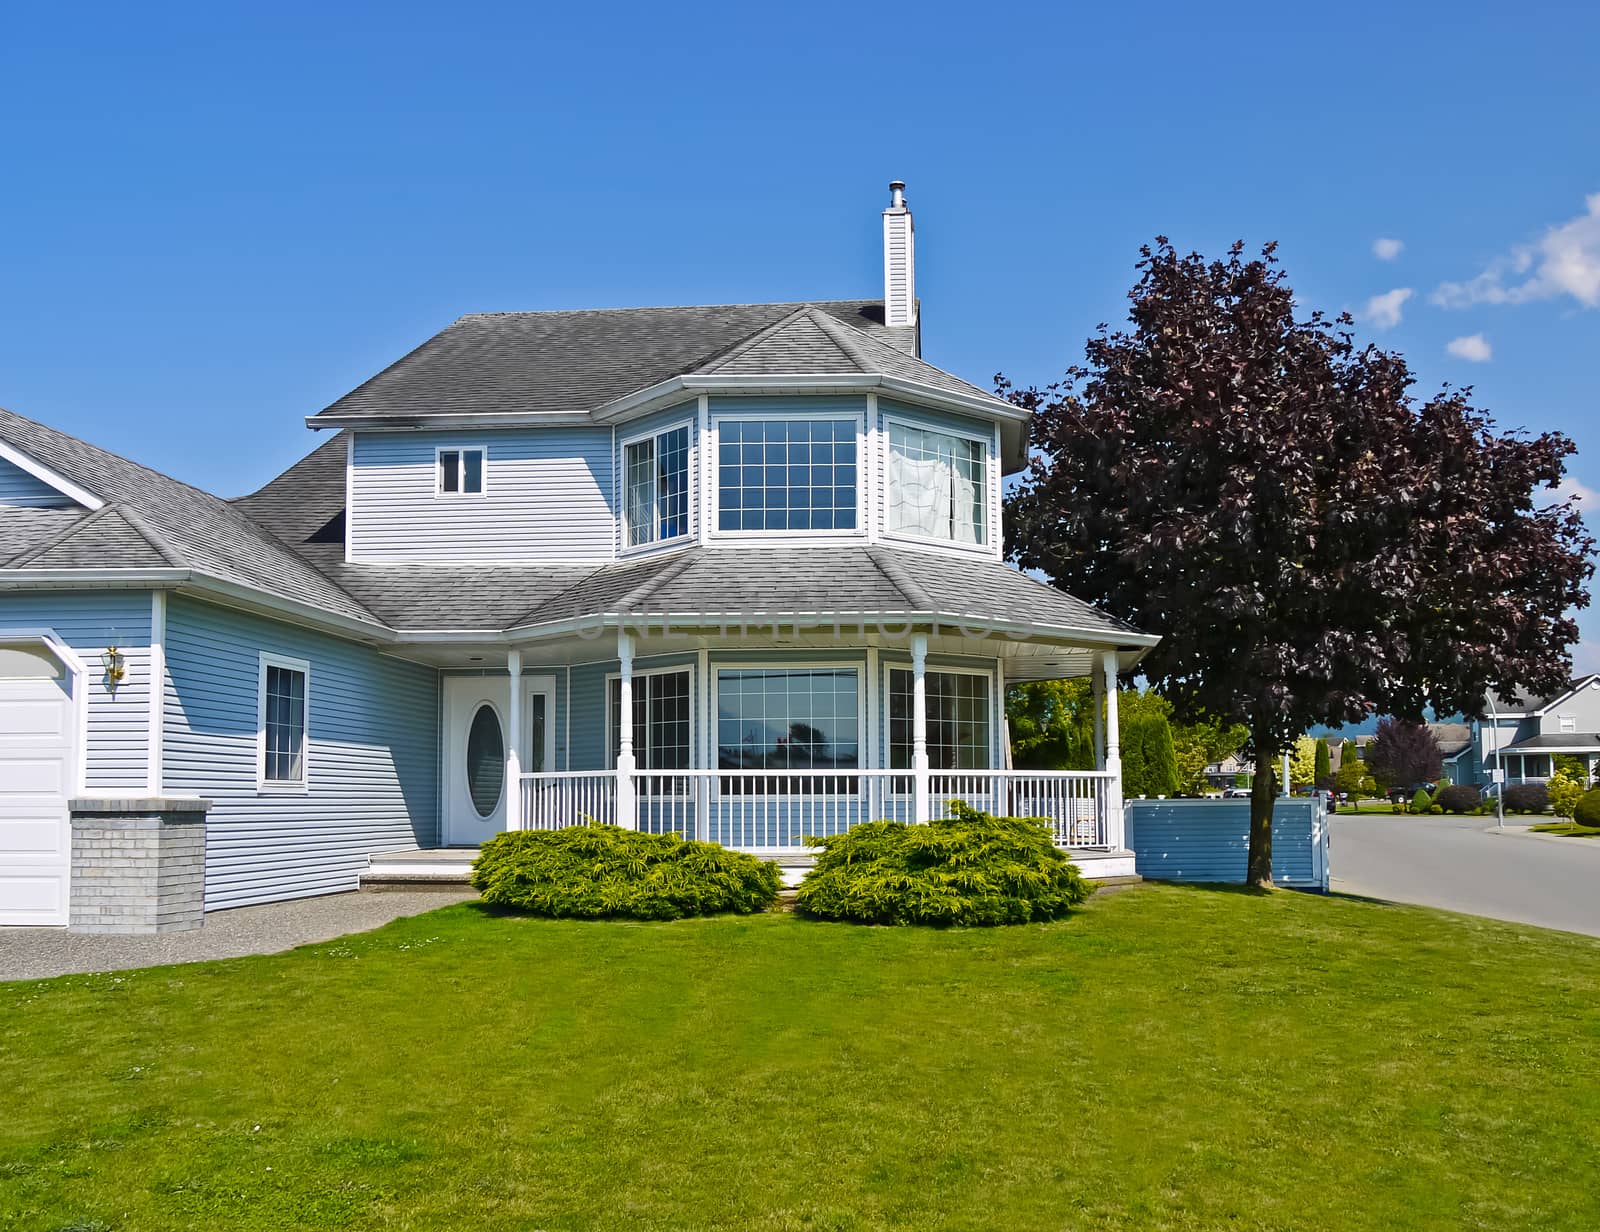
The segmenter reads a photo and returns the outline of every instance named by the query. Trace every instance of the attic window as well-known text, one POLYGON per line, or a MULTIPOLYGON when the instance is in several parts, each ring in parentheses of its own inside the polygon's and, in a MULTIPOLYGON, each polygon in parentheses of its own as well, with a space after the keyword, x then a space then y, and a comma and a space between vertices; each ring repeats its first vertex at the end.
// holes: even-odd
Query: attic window
POLYGON ((437 451, 437 478, 436 493, 440 495, 482 495, 485 490, 486 450, 480 447, 443 449, 437 451))

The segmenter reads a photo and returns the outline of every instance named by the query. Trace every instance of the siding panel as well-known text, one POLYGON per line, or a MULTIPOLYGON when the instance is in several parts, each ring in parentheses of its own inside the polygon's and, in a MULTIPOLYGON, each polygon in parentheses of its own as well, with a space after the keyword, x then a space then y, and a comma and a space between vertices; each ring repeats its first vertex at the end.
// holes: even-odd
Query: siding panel
POLYGON ((439 689, 437 672, 334 637, 176 597, 169 602, 167 649, 169 678, 164 739, 165 790, 209 797, 206 903, 207 910, 355 889, 370 852, 435 844, 438 833, 437 781, 439 689), (308 791, 303 795, 261 794, 257 787, 258 660, 261 650, 309 661, 308 791))
POLYGON ((0 507, 29 508, 60 508, 71 507, 76 503, 54 488, 5 459, 0 459, 0 507))
POLYGON ((353 558, 363 560, 428 561, 513 560, 607 560, 613 557, 615 536, 613 447, 611 428, 565 427, 557 428, 471 432, 357 433, 355 437, 353 497, 350 528, 353 558), (436 497, 436 449, 476 445, 487 447, 486 494, 480 497, 436 497))

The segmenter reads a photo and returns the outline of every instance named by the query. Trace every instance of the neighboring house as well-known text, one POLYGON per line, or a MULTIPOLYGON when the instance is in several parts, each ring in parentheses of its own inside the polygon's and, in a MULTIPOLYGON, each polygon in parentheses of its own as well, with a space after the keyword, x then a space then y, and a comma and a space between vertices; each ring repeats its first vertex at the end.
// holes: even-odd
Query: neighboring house
POLYGON ((504 829, 561 827, 588 817, 704 838, 781 858, 867 817, 934 817, 949 798, 1052 819, 1059 841, 1107 875, 1134 871, 1123 838, 1114 684, 1157 640, 1007 566, 1001 535, 1001 482, 1026 461, 1029 414, 923 360, 910 213, 898 184, 884 216, 885 292, 883 300, 467 315, 306 422, 331 438, 256 493, 228 502, 10 412, 0 415, 0 920, 108 929, 193 926, 200 911, 354 889, 374 857, 474 845, 504 829), (1007 767, 1002 698, 1007 682, 1087 675, 1111 699, 1096 772, 1012 773, 1007 767))
MULTIPOLYGON (((1473 740, 1472 728, 1469 724, 1450 722, 1442 723, 1436 722, 1426 726, 1440 752, 1445 777, 1456 783, 1472 783, 1476 779, 1465 777, 1461 759, 1470 751, 1473 740)), ((1374 734, 1362 734, 1335 744, 1329 742, 1333 769, 1336 774, 1349 750, 1362 760, 1366 761, 1366 750, 1376 738, 1374 734)))
POLYGON ((1205 767, 1204 776, 1211 787, 1226 789, 1239 785, 1241 774, 1247 784, 1253 774, 1254 768, 1253 762, 1242 753, 1233 753, 1216 762, 1210 763, 1205 767))
POLYGON ((1504 769, 1507 783, 1545 782, 1552 774, 1555 755, 1570 755, 1583 760, 1591 780, 1600 764, 1600 673, 1574 679, 1567 688, 1550 697, 1538 698, 1523 693, 1507 699, 1493 694, 1485 700, 1486 717, 1471 724, 1469 745, 1454 760, 1462 776, 1457 782, 1490 783, 1497 764, 1504 769))

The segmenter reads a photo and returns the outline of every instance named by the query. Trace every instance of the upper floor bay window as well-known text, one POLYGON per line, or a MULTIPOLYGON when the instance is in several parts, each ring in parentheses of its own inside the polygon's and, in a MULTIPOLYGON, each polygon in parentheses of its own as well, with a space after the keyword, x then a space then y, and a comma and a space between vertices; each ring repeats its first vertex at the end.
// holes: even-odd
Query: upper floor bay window
POLYGON ((690 530, 689 493, 690 432, 685 425, 623 444, 624 493, 624 544, 630 548, 668 541, 688 534, 690 530))
POLYGON ((891 421, 888 425, 887 487, 888 491, 887 527, 890 532, 943 540, 959 544, 984 545, 987 525, 986 443, 979 439, 891 421))
POLYGON ((718 490, 718 530, 727 532, 770 531, 855 531, 858 526, 858 423, 853 417, 798 419, 722 419, 719 423, 718 490))
POLYGON ((485 488, 486 450, 480 447, 442 449, 437 450, 437 474, 436 493, 440 495, 483 495, 485 488))

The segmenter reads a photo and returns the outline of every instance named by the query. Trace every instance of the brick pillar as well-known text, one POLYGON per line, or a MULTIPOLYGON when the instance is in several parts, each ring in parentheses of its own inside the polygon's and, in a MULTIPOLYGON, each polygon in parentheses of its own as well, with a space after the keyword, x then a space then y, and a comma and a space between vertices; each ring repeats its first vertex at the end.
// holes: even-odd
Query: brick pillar
POLYGON ((131 934, 183 931, 202 927, 204 906, 206 815, 212 802, 197 798, 145 797, 138 798, 86 797, 71 799, 71 876, 69 930, 73 932, 131 934))

